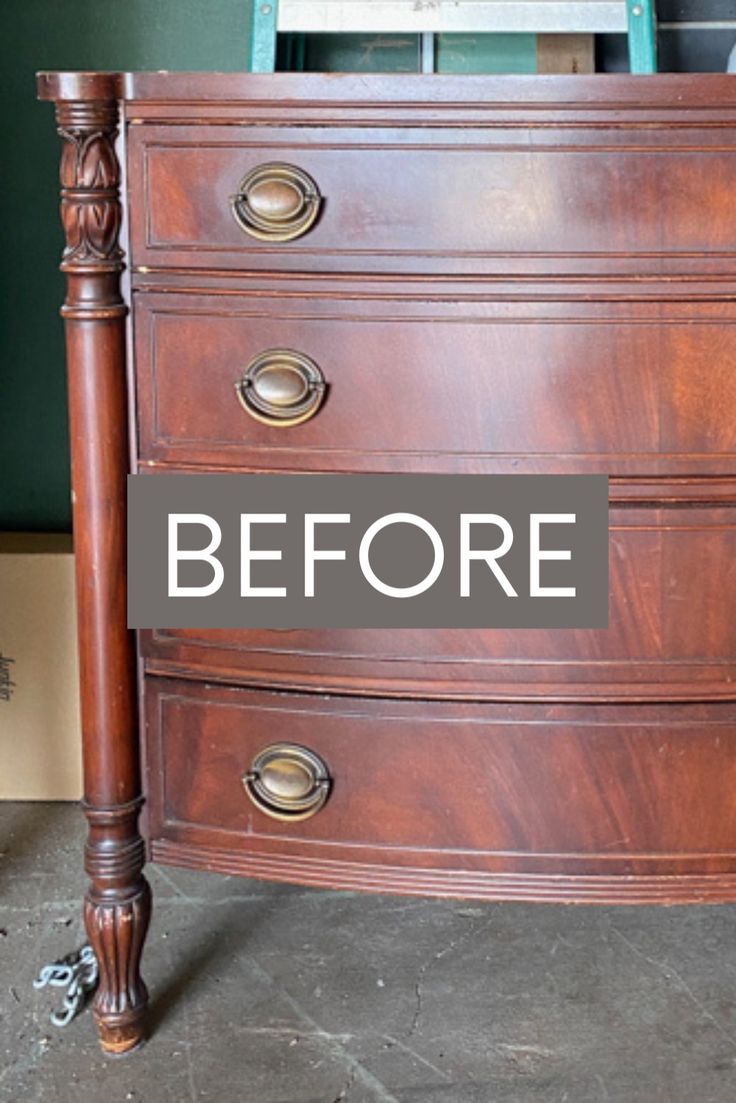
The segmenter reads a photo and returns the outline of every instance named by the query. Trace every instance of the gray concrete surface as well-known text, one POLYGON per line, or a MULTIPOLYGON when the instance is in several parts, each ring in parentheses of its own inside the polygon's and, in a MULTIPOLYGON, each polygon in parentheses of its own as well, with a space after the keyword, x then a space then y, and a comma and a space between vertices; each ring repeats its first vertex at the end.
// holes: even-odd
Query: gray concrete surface
POLYGON ((736 923, 735 908, 609 909, 450 903, 312 891, 159 868, 150 869, 156 905, 144 963, 151 994, 153 1035, 143 1050, 123 1059, 107 1060, 98 1051, 88 1011, 64 1032, 51 1027, 47 1018, 57 994, 31 988, 38 966, 76 947, 83 939, 78 907, 85 881, 80 865, 83 830, 81 815, 71 805, 0 805, 0 1100, 4 1103, 198 1103, 599 1103, 731 1103, 736 1097, 736 923))

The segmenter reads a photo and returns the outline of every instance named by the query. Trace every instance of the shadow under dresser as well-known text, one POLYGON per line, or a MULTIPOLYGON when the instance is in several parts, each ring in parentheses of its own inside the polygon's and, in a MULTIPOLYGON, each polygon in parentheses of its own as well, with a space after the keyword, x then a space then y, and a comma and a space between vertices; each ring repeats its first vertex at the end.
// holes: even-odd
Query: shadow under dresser
POLYGON ((484 899, 653 903, 736 900, 736 349, 736 80, 723 76, 589 77, 568 78, 52 73, 39 75, 40 97, 55 101, 63 147, 61 181, 69 381, 90 881, 84 915, 102 977, 94 1008, 103 1048, 122 1053, 140 1041, 147 994, 138 969, 151 907, 143 860, 315 885, 484 899), (591 473, 610 475, 610 622, 607 630, 155 630, 134 635, 126 629, 126 477, 129 472, 294 472, 591 473), (314 400, 314 366, 329 388, 324 403, 314 400))

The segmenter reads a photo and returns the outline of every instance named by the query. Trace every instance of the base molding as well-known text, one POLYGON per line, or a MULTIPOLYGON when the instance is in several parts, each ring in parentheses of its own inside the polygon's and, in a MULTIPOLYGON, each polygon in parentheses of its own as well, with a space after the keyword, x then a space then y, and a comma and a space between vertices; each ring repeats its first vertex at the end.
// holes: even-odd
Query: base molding
POLYGON ((151 843, 151 859, 162 864, 276 882, 286 882, 331 889, 455 899, 472 899, 496 902, 525 902, 614 905, 736 903, 736 873, 649 875, 599 875, 507 873, 369 865, 336 860, 249 853, 176 843, 168 840, 156 840, 151 843))

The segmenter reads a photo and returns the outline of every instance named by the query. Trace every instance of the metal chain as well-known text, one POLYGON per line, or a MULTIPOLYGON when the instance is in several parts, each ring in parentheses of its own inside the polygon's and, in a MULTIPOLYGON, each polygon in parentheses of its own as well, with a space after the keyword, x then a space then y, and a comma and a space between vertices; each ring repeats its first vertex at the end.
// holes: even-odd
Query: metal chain
POLYGON ((52 1024, 58 1027, 66 1027, 85 1006, 88 996, 97 988, 99 977, 98 963, 91 945, 86 944, 82 948, 67 955, 63 958, 42 968, 37 979, 33 983, 34 989, 41 989, 47 986, 67 988, 61 1011, 52 1011, 50 1017, 52 1024))

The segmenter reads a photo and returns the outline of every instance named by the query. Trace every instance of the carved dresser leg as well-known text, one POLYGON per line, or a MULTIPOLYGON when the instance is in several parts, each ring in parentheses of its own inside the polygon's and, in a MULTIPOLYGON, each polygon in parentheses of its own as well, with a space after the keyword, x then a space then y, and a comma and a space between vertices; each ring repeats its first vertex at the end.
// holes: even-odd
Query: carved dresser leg
POLYGON ((143 843, 136 831, 140 800, 129 804, 104 809, 85 802, 89 831, 86 853, 86 870, 92 880, 85 899, 84 912, 87 935, 98 961, 99 983, 93 1007, 102 1048, 112 1054, 122 1054, 135 1047, 143 1038, 143 1015, 149 995, 140 974, 140 961, 151 912, 151 891, 141 872, 144 860, 143 843))
POLYGON ((126 477, 129 467, 125 365, 125 307, 119 284, 124 262, 118 239, 120 225, 119 166, 115 150, 118 120, 117 79, 114 74, 77 74, 58 79, 54 87, 41 85, 41 96, 56 100, 59 131, 64 143, 61 164, 61 214, 66 241, 61 267, 67 278, 67 296, 62 310, 66 333, 70 419, 85 781, 84 807, 89 826, 85 865, 91 881, 85 904, 85 925, 99 964, 100 982, 93 1008, 103 1049, 115 1055, 129 1051, 141 1040, 147 993, 138 968, 150 913, 150 890, 142 874, 145 847, 137 829, 141 798, 134 646, 126 621, 126 477))

